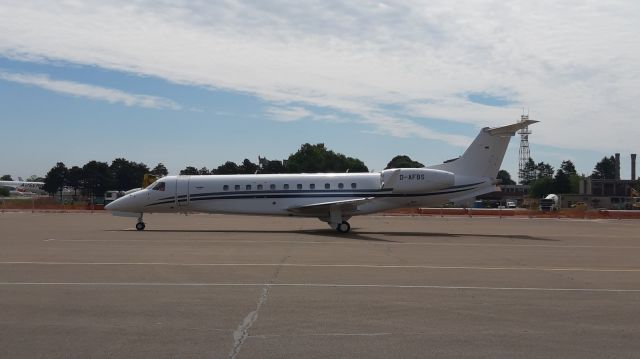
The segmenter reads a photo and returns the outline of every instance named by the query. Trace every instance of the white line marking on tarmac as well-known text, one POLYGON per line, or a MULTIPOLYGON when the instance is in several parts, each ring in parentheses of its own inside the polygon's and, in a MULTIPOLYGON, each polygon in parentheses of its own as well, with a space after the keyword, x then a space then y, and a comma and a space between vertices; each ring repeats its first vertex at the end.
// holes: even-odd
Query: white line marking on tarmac
MULTIPOLYGON (((298 240, 284 241, 262 240, 211 240, 187 239, 183 240, 167 239, 149 239, 139 240, 117 239, 80 239, 76 240, 70 239, 58 239, 57 242, 124 242, 132 244, 138 244, 148 242, 161 242, 165 243, 172 242, 181 242, 220 243, 228 243, 239 244, 248 243, 253 244, 257 243, 268 244, 280 243, 287 244, 358 244, 362 241, 334 241, 330 240, 324 241, 312 241, 298 240)), ((591 245, 560 245, 538 244, 511 244, 507 243, 503 244, 493 243, 448 243, 426 242, 395 242, 389 241, 379 242, 371 241, 366 244, 379 245, 406 245, 429 246, 483 247, 530 247, 553 248, 585 248, 608 249, 640 249, 640 246, 613 246, 591 245)))
POLYGON ((595 268, 573 267, 512 267, 490 266, 446 266, 424 265, 386 265, 364 264, 330 264, 272 263, 180 263, 158 262, 47 262, 25 261, 3 261, 0 265, 76 265, 99 266, 116 266, 120 265, 124 266, 128 265, 133 266, 165 266, 204 267, 208 266, 213 267, 299 267, 303 268, 307 267, 312 268, 320 267, 333 268, 356 268, 389 269, 431 269, 454 270, 472 270, 505 271, 509 270, 522 271, 569 271, 592 272, 640 272, 640 268, 595 268))
POLYGON ((211 283, 197 283, 143 282, 0 282, 0 286, 117 286, 132 287, 139 286, 162 287, 243 287, 302 287, 325 288, 373 288, 396 289, 432 289, 455 290, 474 290, 497 291, 533 291, 566 292, 593 292, 640 293, 640 289, 593 288, 553 288, 531 287, 493 287, 471 286, 416 285, 373 284, 344 284, 322 283, 211 283))
MULTIPOLYGON (((325 336, 330 337, 353 336, 363 336, 367 337, 380 336, 394 335, 394 333, 384 332, 379 333, 321 333, 299 334, 289 334, 285 335, 277 334, 271 334, 251 335, 248 337, 252 338, 265 339, 270 338, 281 337, 285 336, 289 338, 292 337, 308 337, 325 336)), ((423 333, 402 333, 399 335, 408 335, 421 334, 423 333)))

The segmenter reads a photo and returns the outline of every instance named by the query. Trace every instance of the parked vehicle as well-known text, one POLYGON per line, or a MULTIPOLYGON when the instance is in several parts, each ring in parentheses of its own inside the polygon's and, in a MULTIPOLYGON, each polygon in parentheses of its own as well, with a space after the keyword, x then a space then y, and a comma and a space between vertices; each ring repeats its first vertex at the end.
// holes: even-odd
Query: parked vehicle
POLYGON ((540 200, 539 210, 543 211, 557 211, 559 208, 560 200, 558 195, 552 194, 548 194, 545 198, 540 200))

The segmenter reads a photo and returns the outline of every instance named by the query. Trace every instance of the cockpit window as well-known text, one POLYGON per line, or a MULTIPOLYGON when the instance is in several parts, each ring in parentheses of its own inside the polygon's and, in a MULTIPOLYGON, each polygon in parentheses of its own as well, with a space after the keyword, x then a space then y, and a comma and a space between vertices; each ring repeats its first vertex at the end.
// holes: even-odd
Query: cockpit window
POLYGON ((165 191, 165 182, 159 182, 153 186, 152 189, 152 190, 161 191, 165 191))

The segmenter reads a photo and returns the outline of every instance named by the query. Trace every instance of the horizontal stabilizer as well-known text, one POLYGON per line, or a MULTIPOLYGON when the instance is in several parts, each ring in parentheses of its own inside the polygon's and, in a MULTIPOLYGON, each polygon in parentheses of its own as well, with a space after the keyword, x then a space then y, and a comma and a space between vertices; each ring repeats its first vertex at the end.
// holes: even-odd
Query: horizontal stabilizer
POLYGON ((488 132, 492 135, 502 135, 500 134, 509 135, 514 135, 517 131, 526 127, 532 124, 539 122, 535 120, 526 120, 520 122, 505 126, 494 128, 489 129, 488 132))

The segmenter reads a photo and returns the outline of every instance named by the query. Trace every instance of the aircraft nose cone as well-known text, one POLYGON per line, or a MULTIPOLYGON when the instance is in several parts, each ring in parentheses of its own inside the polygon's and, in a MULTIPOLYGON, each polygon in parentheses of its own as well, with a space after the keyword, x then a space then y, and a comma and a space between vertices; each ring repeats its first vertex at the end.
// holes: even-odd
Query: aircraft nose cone
POLYGON ((137 196, 132 193, 119 198, 105 206, 105 209, 114 212, 140 212, 143 203, 140 201, 144 198, 137 196))
POLYGON ((106 210, 115 211, 121 211, 125 210, 125 208, 130 201, 130 199, 129 201, 130 196, 125 196, 117 199, 112 202, 111 202, 104 207, 106 210))
POLYGON ((115 210, 117 205, 114 203, 117 201, 114 201, 109 203, 103 208, 106 210, 111 210, 109 211, 115 210))

